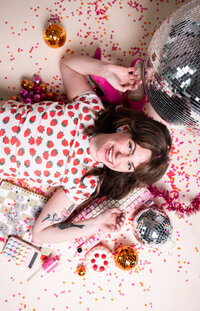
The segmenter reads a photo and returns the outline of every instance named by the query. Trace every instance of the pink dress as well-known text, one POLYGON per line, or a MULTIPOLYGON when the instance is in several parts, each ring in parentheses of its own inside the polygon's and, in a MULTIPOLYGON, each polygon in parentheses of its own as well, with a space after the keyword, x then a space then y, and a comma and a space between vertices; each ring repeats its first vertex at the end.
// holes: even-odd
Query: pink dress
POLYGON ((84 128, 94 125, 94 110, 98 111, 103 109, 103 105, 98 97, 92 92, 87 92, 77 97, 73 102, 68 104, 57 102, 44 102, 32 104, 25 104, 13 101, 9 101, 3 105, 0 111, 0 178, 15 177, 28 179, 38 183, 50 184, 52 186, 62 186, 71 200, 77 204, 79 204, 89 197, 94 191, 97 185, 98 178, 93 176, 87 176, 81 185, 80 181, 81 177, 90 169, 94 167, 102 167, 102 164, 94 161, 91 157, 89 149, 89 137, 84 134, 84 128))

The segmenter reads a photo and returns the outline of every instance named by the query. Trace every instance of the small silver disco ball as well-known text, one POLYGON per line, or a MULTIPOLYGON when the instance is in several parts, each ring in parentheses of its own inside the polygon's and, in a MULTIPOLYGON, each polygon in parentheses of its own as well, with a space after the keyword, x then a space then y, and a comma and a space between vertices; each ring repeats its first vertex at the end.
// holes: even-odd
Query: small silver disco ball
POLYGON ((148 47, 144 65, 144 83, 147 94, 151 104, 159 116, 176 128, 189 131, 190 133, 200 135, 200 0, 194 0, 185 4, 166 19, 155 33, 148 47))
POLYGON ((134 234, 137 240, 143 244, 147 246, 155 246, 159 244, 162 244, 166 242, 170 239, 172 232, 172 226, 169 218, 166 213, 157 209, 151 208, 146 208, 137 213, 133 220, 134 234))

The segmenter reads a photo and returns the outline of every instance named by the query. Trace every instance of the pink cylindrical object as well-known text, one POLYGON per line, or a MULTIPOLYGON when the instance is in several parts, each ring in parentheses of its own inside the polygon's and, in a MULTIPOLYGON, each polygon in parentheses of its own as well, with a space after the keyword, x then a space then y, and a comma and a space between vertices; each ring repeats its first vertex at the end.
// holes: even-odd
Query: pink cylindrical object
POLYGON ((45 261, 42 265, 42 268, 48 273, 50 272, 58 266, 59 262, 59 257, 57 256, 53 257, 50 257, 46 260, 45 261))

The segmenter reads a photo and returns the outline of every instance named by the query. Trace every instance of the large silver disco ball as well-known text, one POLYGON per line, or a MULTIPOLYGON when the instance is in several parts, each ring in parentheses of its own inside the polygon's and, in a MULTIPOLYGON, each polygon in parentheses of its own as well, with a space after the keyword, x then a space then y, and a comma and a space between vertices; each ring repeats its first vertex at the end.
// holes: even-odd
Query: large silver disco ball
POLYGON ((143 244, 147 246, 155 246, 159 244, 162 244, 166 242, 170 239, 172 232, 172 226, 169 218, 166 213, 157 209, 151 208, 146 208, 137 213, 133 221, 134 234, 137 240, 143 244))
POLYGON ((144 81, 146 92, 153 107, 159 116, 179 129, 187 130, 193 134, 200 134, 200 0, 193 0, 183 6, 166 19, 155 33, 148 48, 144 66, 144 81))

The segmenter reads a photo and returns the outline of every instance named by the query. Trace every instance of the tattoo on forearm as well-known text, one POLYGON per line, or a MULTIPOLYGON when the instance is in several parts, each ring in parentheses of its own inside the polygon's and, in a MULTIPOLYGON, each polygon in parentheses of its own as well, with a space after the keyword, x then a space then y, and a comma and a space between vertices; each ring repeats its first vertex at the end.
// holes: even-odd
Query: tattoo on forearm
POLYGON ((76 227, 81 229, 85 226, 83 225, 79 225, 71 223, 62 222, 62 223, 55 224, 52 226, 57 227, 62 230, 67 229, 71 227, 76 227))
POLYGON ((51 221, 52 225, 54 222, 60 222, 61 221, 61 217, 58 217, 57 213, 55 213, 52 215, 48 213, 45 218, 40 222, 42 222, 47 221, 45 220, 51 221))
POLYGON ((57 222, 64 222, 68 217, 74 209, 75 205, 76 204, 72 204, 68 209, 64 208, 61 212, 61 217, 59 217, 57 213, 54 213, 52 216, 49 212, 46 216, 41 222, 43 222, 47 220, 51 222, 51 224, 53 224, 57 222))

